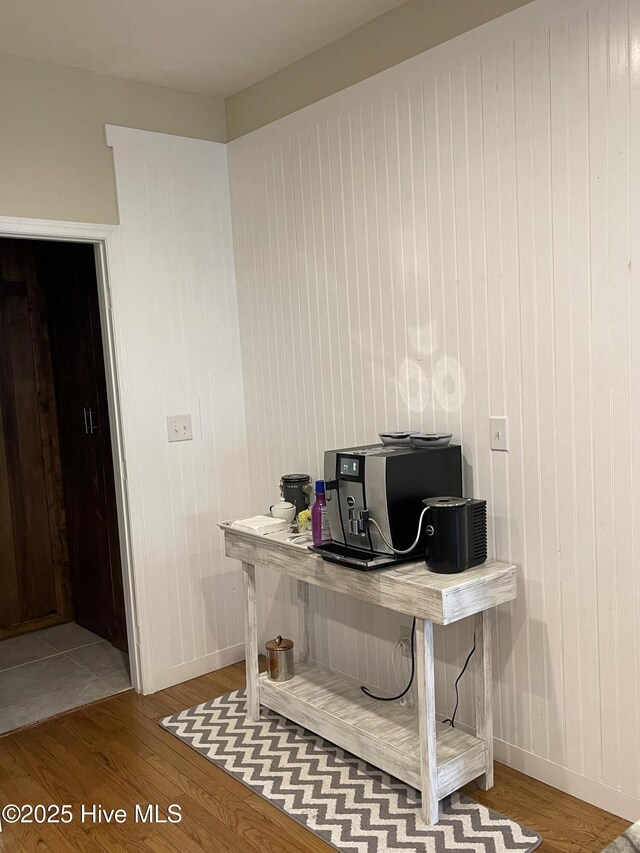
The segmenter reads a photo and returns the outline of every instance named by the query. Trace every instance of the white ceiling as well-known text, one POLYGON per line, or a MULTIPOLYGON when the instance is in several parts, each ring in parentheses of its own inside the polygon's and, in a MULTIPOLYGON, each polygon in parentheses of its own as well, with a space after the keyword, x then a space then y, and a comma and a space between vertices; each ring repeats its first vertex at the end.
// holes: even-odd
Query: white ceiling
POLYGON ((404 2, 400 0, 0 0, 0 51, 212 96, 227 96, 263 78, 404 2))

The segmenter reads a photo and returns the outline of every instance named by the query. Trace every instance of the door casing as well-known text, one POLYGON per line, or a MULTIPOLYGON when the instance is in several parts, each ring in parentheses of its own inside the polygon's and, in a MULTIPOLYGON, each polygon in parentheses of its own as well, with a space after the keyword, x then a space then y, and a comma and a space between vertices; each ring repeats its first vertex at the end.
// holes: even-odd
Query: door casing
POLYGON ((119 227, 115 225, 80 223, 0 216, 0 237, 4 237, 90 243, 94 245, 103 343, 114 471, 127 627, 132 686, 138 692, 150 692, 154 681, 152 652, 143 635, 142 626, 147 624, 145 603, 146 599, 136 581, 132 557, 129 503, 116 358, 114 325, 111 307, 111 283, 118 275, 118 261, 121 249, 119 227))

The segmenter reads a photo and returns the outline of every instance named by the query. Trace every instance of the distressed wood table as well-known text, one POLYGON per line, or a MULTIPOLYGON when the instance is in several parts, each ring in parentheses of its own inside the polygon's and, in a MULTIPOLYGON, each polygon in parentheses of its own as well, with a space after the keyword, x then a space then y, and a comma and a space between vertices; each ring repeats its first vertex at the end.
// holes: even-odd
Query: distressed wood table
POLYGON ((258 720, 262 704, 422 791, 422 816, 429 826, 439 821, 439 801, 468 782, 481 776, 480 786, 488 790, 493 784, 491 608, 516 598, 516 566, 500 562, 492 562, 456 575, 439 575, 428 572, 423 561, 370 572, 362 572, 323 560, 305 547, 288 543, 284 534, 258 536, 231 529, 228 523, 223 523, 226 556, 242 561, 244 582, 247 714, 251 720, 258 720), (380 702, 368 697, 350 682, 310 661, 308 629, 309 585, 319 586, 417 618, 416 635, 417 710, 392 702, 380 702), (468 617, 475 619, 476 651, 474 658, 476 702, 475 736, 436 721, 435 701, 433 624, 446 625, 468 617), (297 645, 299 657, 294 678, 278 684, 259 672, 256 591, 256 567, 270 567, 297 579, 299 626, 297 645))

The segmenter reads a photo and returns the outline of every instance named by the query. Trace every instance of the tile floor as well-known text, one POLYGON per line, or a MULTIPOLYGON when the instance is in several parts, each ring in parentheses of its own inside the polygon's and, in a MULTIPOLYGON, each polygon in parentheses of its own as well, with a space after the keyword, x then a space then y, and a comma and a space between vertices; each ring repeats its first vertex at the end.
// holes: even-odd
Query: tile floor
POLYGON ((74 623, 67 623, 0 642, 0 734, 44 719, 130 688, 128 656, 100 637, 74 623))

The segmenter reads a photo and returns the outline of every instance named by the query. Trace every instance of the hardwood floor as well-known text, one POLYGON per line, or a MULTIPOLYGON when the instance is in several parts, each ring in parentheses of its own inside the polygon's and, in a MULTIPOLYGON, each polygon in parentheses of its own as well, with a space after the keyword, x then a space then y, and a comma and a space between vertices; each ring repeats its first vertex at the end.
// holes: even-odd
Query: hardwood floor
MULTIPOLYGON (((0 843, 1 851, 152 851, 212 851, 216 853, 329 853, 330 847, 158 726, 157 719, 244 685, 244 665, 237 664, 145 698, 130 691, 22 731, 0 737, 0 804, 71 803, 76 818, 69 825, 4 825, 0 843), (132 818, 122 825, 79 822, 80 805, 102 804, 105 809, 123 808, 132 816, 136 804, 158 803, 164 810, 169 803, 180 804, 183 818, 180 824, 135 824, 132 818)), ((599 851, 630 824, 503 766, 496 765, 495 786, 489 793, 469 788, 467 792, 494 809, 539 831, 543 836, 542 853, 589 853, 599 851)))

